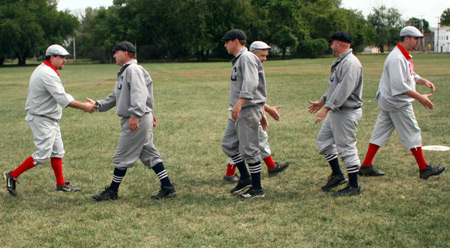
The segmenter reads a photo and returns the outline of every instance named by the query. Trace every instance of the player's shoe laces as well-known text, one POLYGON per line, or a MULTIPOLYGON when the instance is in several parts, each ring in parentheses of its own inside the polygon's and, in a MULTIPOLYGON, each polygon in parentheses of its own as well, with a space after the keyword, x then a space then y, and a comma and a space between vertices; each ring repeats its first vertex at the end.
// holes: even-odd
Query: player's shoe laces
POLYGON ((223 182, 226 183, 235 183, 239 181, 239 176, 237 174, 233 174, 232 176, 225 175, 223 178, 223 182))
POLYGON ((161 186, 161 188, 157 195, 150 196, 152 197, 150 198, 154 199, 158 200, 164 198, 169 198, 174 197, 176 196, 176 192, 173 186, 168 187, 164 186, 161 186))
POLYGON ((440 174, 446 170, 446 167, 444 166, 435 167, 429 164, 427 164, 427 167, 423 170, 420 171, 420 178, 423 179, 427 179, 431 176, 435 176, 440 174))
POLYGON ((11 171, 7 172, 5 172, 4 171, 3 176, 6 182, 6 187, 8 191, 11 195, 15 196, 17 195, 16 190, 16 182, 17 184, 19 183, 17 178, 15 178, 10 175, 11 171))
POLYGON ((334 196, 338 197, 347 196, 357 195, 361 195, 361 192, 360 187, 356 188, 353 187, 349 185, 343 189, 340 190, 334 193, 334 196))
POLYGON ((376 169, 371 165, 367 165, 369 166, 363 166, 360 168, 359 175, 362 176, 374 176, 372 177, 380 176, 384 176, 385 174, 385 173, 376 169))
POLYGON ((287 169, 288 168, 290 163, 289 162, 281 163, 275 162, 275 167, 271 169, 268 169, 268 173, 270 177, 276 176, 278 173, 283 171, 287 169))
POLYGON ((105 190, 101 193, 93 196, 93 199, 97 201, 115 200, 119 199, 118 198, 118 192, 112 190, 108 187, 105 187, 105 190))
POLYGON ((71 185, 70 186, 70 182, 66 182, 64 185, 60 186, 56 186, 56 191, 70 192, 74 192, 81 191, 81 188, 79 187, 75 187, 71 185))
POLYGON ((335 175, 331 174, 328 179, 328 181, 326 185, 321 187, 323 191, 327 191, 338 186, 347 182, 347 178, 342 174, 338 175, 335 175))
POLYGON ((246 192, 244 193, 239 195, 239 198, 242 199, 259 198, 257 197, 263 198, 265 195, 262 188, 261 189, 257 189, 251 188, 246 192))
POLYGON ((244 179, 243 181, 242 177, 237 184, 230 192, 232 194, 238 194, 249 188, 250 188, 252 183, 251 178, 244 179))

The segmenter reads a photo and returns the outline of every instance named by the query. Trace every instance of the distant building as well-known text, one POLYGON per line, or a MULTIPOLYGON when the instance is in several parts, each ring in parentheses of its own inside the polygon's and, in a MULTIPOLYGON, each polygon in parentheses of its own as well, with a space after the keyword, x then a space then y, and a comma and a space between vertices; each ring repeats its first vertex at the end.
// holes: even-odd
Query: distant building
POLYGON ((450 26, 443 26, 439 28, 431 28, 434 33, 434 44, 435 44, 434 48, 434 52, 438 52, 441 53, 446 52, 450 52, 450 26))

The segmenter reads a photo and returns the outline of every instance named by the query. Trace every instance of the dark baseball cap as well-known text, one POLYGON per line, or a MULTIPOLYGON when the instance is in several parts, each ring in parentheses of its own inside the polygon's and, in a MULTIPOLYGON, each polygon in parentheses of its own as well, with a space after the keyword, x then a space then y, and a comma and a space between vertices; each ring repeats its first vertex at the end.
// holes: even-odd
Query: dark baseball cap
POLYGON ((350 43, 352 42, 352 38, 350 34, 346 32, 342 31, 338 31, 334 33, 328 41, 331 42, 334 40, 342 41, 343 42, 350 43))
POLYGON ((120 50, 135 53, 136 51, 135 47, 132 43, 127 41, 123 41, 115 45, 112 50, 114 52, 118 50, 120 50))
POLYGON ((223 36, 222 41, 225 42, 231 40, 239 39, 240 40, 246 40, 246 36, 244 32, 242 30, 238 29, 234 29, 229 31, 223 36))

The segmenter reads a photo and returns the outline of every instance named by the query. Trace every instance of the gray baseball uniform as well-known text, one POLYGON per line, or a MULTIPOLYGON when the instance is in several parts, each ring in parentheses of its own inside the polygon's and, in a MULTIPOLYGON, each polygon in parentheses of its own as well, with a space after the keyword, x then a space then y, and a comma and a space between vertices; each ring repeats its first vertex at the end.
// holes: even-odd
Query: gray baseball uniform
POLYGON ((153 118, 152 114, 153 106, 153 82, 148 72, 141 66, 137 64, 137 60, 133 59, 125 64, 121 69, 118 76, 114 92, 103 100, 96 101, 99 106, 97 111, 104 112, 116 106, 116 114, 122 118, 120 136, 117 148, 113 158, 113 162, 116 169, 125 169, 133 166, 138 158, 147 166, 151 168, 162 161, 161 156, 153 144, 153 136, 152 132, 153 118), (129 128, 129 117, 139 118, 139 129, 133 132, 129 128))
POLYGON ((258 128, 263 112, 263 106, 266 100, 266 84, 265 80, 264 69, 261 62, 256 55, 250 52, 244 47, 238 53, 232 61, 233 65, 230 84, 229 101, 232 108, 240 98, 244 98, 249 99, 244 103, 237 121, 230 116, 222 141, 222 150, 230 157, 240 153, 243 159, 248 163, 256 163, 260 161, 259 136, 258 128))
POLYGON ((384 64, 384 69, 381 77, 377 94, 377 100, 380 107, 380 113, 378 117, 369 143, 379 146, 383 146, 392 133, 394 129, 396 129, 402 143, 406 149, 410 149, 422 146, 420 129, 416 120, 412 105, 414 98, 408 96, 403 94, 411 90, 415 91, 416 87, 416 83, 421 77, 414 72, 410 55, 407 51, 402 52, 398 45, 388 56, 384 64))
MULTIPOLYGON (((356 145, 356 130, 359 122, 362 116, 362 100, 363 78, 362 67, 358 59, 352 53, 352 48, 343 53, 340 58, 333 62, 331 69, 331 74, 329 79, 327 92, 321 98, 325 107, 329 108, 331 112, 322 126, 317 137, 317 143, 320 154, 331 155, 339 154, 347 168, 350 167, 360 166, 360 162, 356 145)), ((349 171, 349 173, 353 173, 357 171, 349 171)))
POLYGON ((74 99, 71 95, 66 93, 58 73, 51 64, 50 62, 46 61, 37 67, 32 74, 29 86, 25 110, 27 111, 27 115, 25 119, 28 123, 29 127, 33 134, 36 150, 32 157, 36 164, 42 164, 51 157, 62 158, 65 153, 58 120, 62 117, 62 110, 68 106, 74 99))

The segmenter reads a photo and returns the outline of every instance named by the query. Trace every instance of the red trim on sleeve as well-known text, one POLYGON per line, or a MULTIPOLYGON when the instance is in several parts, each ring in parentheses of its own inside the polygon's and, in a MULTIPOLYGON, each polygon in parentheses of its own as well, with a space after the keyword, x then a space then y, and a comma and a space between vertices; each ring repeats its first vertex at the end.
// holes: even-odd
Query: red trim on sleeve
POLYGON ((52 65, 50 61, 46 60, 44 60, 44 64, 48 66, 54 70, 57 74, 59 77, 60 75, 59 73, 54 66, 52 65))

